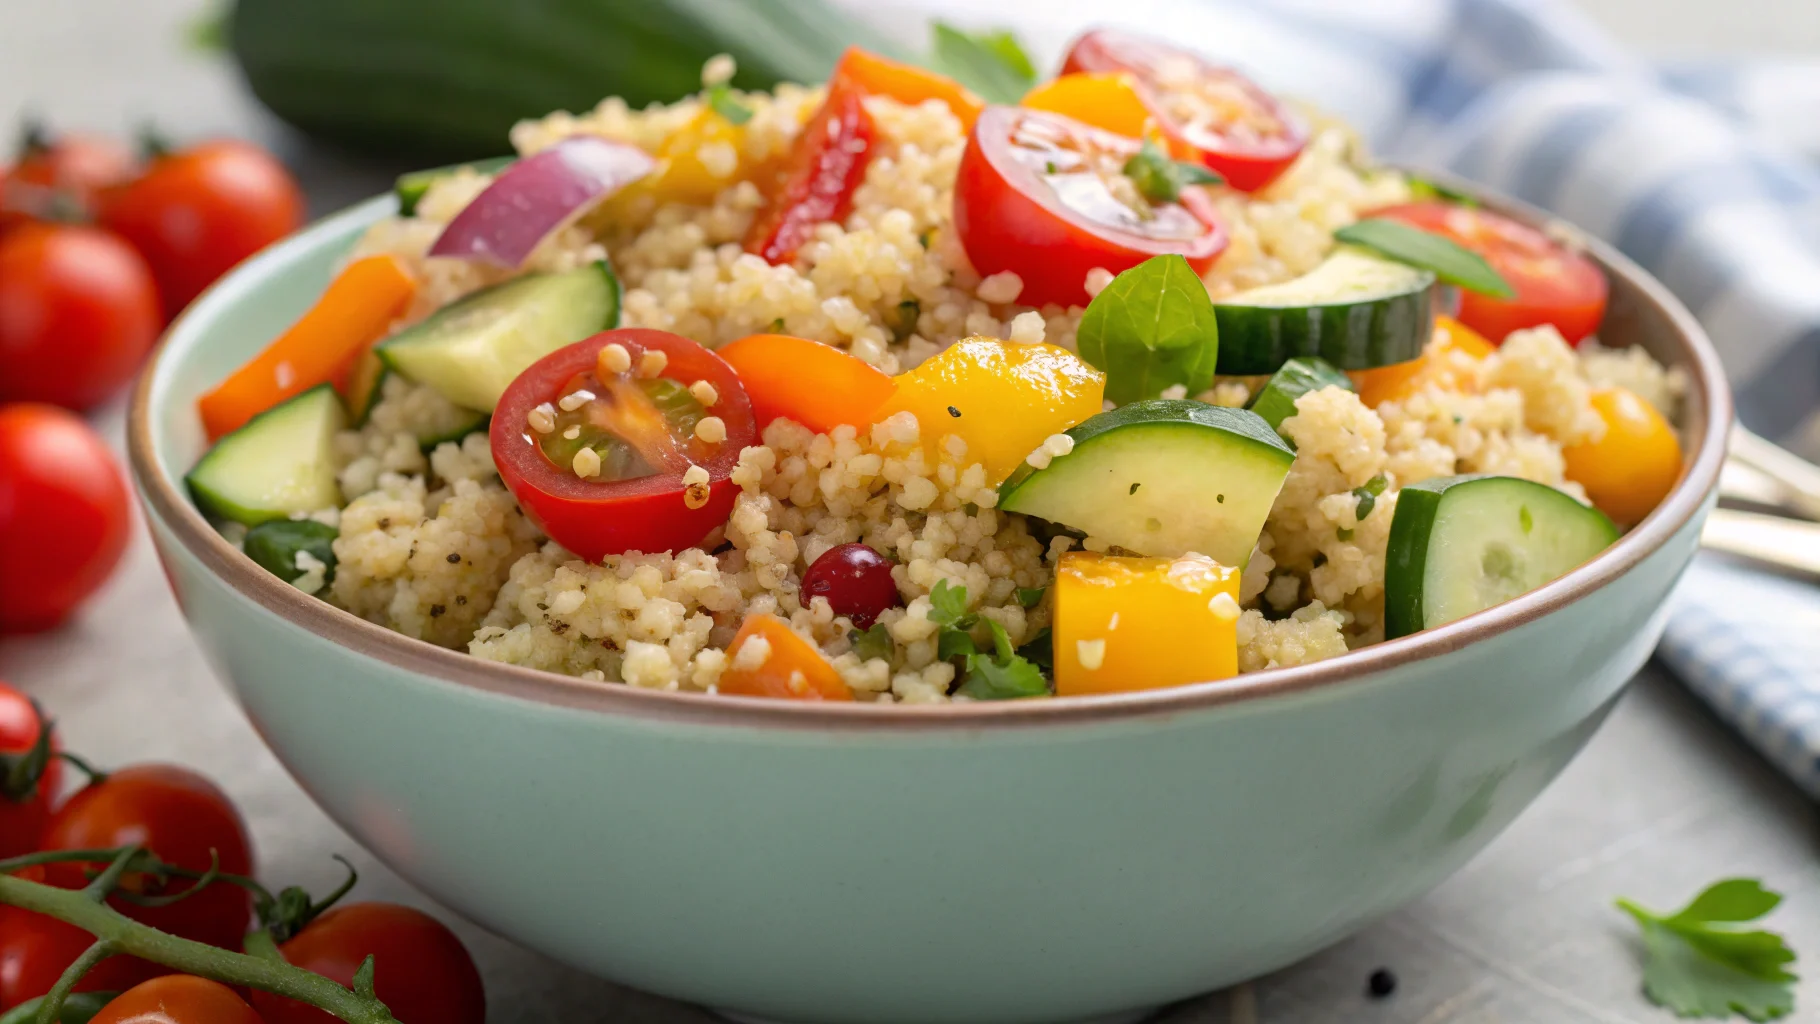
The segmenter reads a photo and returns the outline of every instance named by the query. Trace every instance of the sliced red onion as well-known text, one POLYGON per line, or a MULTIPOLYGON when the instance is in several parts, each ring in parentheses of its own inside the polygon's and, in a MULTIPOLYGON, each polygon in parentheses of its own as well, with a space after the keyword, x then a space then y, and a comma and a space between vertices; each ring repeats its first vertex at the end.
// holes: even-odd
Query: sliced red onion
POLYGON ((429 256, 461 258, 517 269, 544 239, 575 221, 598 203, 651 172, 656 161, 638 147, 593 136, 579 135, 566 138, 549 148, 513 163, 448 224, 429 251, 429 256))

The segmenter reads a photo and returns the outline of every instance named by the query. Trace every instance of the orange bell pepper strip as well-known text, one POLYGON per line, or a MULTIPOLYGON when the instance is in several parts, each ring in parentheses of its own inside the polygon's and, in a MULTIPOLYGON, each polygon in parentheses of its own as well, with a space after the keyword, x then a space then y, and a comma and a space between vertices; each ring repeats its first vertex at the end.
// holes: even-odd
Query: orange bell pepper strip
POLYGON ((333 280, 316 304, 256 357, 199 400, 198 408, 211 441, 238 429, 256 415, 308 389, 336 379, 353 360, 384 335, 391 323, 406 311, 416 293, 417 283, 405 266, 394 256, 382 255, 355 260, 333 280))
POLYGON ((728 650, 729 662, 717 685, 720 694, 811 701, 853 701, 852 693, 826 658, 809 642, 793 631, 785 622, 770 614, 756 613, 746 617, 728 650), (753 642, 762 642, 768 648, 763 657, 756 657, 745 649, 753 642))
POLYGON ((844 351, 813 340, 778 334, 759 334, 742 338, 720 348, 716 353, 734 368, 752 403, 756 423, 761 431, 777 418, 788 418, 822 434, 844 424, 863 430, 873 421, 873 415, 893 394, 897 387, 890 376, 844 351))
POLYGON ((1434 336, 1417 359, 1350 374, 1363 405, 1374 408, 1386 401, 1403 401, 1432 385, 1437 385, 1446 390, 1458 390, 1464 382, 1462 356, 1475 361, 1482 360, 1496 351, 1496 346, 1454 318, 1442 315, 1436 318, 1434 336))
POLYGON ((868 95, 885 96, 913 107, 931 98, 945 102, 960 120, 964 130, 970 131, 985 106, 984 100, 952 78, 872 53, 856 46, 849 46, 837 65, 832 77, 846 79, 868 95))
POLYGON ((1094 127, 1132 138, 1159 137, 1157 122, 1142 94, 1136 77, 1126 72, 1082 73, 1064 74, 1035 87, 1019 102, 1022 107, 1058 113, 1094 127))

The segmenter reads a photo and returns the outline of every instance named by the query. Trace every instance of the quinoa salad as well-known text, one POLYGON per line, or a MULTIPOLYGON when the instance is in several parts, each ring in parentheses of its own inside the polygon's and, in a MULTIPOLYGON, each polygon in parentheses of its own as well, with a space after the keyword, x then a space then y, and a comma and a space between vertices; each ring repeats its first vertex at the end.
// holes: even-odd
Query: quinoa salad
POLYGON ((1017 106, 989 105, 944 76, 851 49, 827 84, 738 92, 725 57, 708 63, 700 95, 636 111, 618 99, 516 126, 513 158, 401 178, 400 211, 368 229, 316 307, 198 404, 214 446, 188 478, 193 497, 224 535, 295 588, 404 635, 483 658, 614 685, 780 699, 918 703, 1084 695, 1181 685, 1322 660, 1477 612, 1571 571, 1649 513, 1679 478, 1682 376, 1640 351, 1599 345, 1607 282, 1575 247, 1414 177, 1373 165, 1349 128, 1158 40, 1096 30, 1017 106))

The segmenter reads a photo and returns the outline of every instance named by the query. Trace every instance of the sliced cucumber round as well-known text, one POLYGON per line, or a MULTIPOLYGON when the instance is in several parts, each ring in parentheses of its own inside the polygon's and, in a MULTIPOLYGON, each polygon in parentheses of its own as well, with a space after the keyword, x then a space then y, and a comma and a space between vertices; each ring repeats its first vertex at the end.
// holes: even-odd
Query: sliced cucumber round
POLYGON ((1246 564, 1295 454, 1256 413, 1185 400, 1156 399, 1133 403, 1092 417, 1067 432, 1075 442, 1072 453, 1054 458, 1045 469, 1023 465, 1000 487, 998 508, 1057 522, 1138 554, 1170 558, 1194 551, 1237 569, 1246 564))
POLYGON ((527 275, 472 294, 443 308, 421 322, 381 342, 375 350, 387 368, 437 391, 457 405, 490 413, 507 386, 533 362, 552 351, 619 325, 622 287, 609 264, 601 260, 569 272, 527 275))
MULTIPOLYGON (((1274 430, 1280 431, 1282 421, 1296 414, 1296 401, 1303 395, 1330 387, 1339 387, 1349 391, 1354 390, 1352 382, 1346 375, 1318 357, 1290 359, 1283 364, 1252 399, 1248 407, 1257 414, 1274 430)), ((1285 436, 1285 440, 1293 449, 1294 443, 1285 436)))
POLYGON ((219 518, 251 525, 340 505, 332 448, 334 435, 347 425, 341 400, 331 386, 324 383, 262 413, 218 442, 187 475, 186 482, 200 509, 219 518))
POLYGON ((1297 279, 1233 294, 1215 304, 1219 338, 1218 373, 1225 375, 1273 374, 1289 359, 1316 355, 1341 370, 1372 368, 1417 358, 1432 334, 1432 292, 1436 279, 1432 272, 1402 264, 1355 247, 1341 246, 1318 267, 1297 279))
POLYGON ((1441 625, 1501 603, 1552 581, 1596 556, 1619 537, 1619 530, 1603 513, 1558 490, 1536 482, 1511 477, 1474 475, 1436 478, 1402 488, 1388 540, 1385 585, 1386 636, 1396 637, 1441 625))

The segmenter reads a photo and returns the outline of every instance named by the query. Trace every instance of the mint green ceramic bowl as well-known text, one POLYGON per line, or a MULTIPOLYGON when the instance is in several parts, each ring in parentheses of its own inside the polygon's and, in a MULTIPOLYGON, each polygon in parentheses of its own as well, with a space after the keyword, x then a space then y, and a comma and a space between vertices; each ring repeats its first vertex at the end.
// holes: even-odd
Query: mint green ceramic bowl
POLYGON ((1580 749, 1659 638, 1667 596, 1692 554, 1715 487, 1731 407, 1713 351, 1686 311, 1630 263, 1595 245, 1614 281, 1607 342, 1639 344, 1689 373, 1687 471, 1672 497, 1610 550, 1555 584, 1451 625, 1320 664, 1199 685, 1116 696, 926 708, 799 704, 646 692, 484 662, 396 635, 294 591, 219 538, 183 496, 180 478, 205 448, 193 401, 309 305, 362 228, 393 210, 389 198, 351 209, 252 259, 207 294, 174 326, 139 385, 131 415, 130 457, 152 532, 185 614, 213 665, 279 758, 328 813, 398 872, 481 924, 584 970, 653 992, 755 1016, 799 1022, 1053 1022, 1127 1012, 1232 984, 1307 956, 1438 884, 1502 830, 1580 749))

